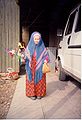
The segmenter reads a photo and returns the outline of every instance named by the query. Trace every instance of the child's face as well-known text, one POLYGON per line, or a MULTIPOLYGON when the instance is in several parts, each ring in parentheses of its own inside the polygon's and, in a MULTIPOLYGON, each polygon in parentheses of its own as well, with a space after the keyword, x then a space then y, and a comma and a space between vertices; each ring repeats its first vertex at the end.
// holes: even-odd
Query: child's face
POLYGON ((39 35, 35 35, 34 38, 34 43, 37 44, 38 44, 40 40, 40 36, 39 35))

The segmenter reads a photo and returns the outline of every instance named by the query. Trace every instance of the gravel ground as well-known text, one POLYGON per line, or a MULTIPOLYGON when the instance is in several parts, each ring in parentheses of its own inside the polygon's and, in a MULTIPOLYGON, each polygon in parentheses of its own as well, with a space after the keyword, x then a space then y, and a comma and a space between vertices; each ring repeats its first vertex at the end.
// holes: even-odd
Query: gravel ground
MULTIPOLYGON (((17 80, 14 80, 10 78, 11 79, 2 79, 1 75, 0 78, 0 119, 5 119, 7 115, 11 102, 14 94, 17 83, 17 80)), ((4 77, 3 76, 3 78, 4 78, 4 77)))

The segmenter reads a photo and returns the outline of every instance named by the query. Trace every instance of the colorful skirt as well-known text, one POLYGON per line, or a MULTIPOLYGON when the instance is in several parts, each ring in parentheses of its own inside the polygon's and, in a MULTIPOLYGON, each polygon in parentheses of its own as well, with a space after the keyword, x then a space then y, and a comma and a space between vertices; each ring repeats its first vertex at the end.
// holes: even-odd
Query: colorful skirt
POLYGON ((26 96, 30 96, 28 97, 33 96, 45 96, 46 94, 46 74, 43 74, 42 78, 36 85, 34 82, 35 73, 36 63, 36 58, 34 57, 33 56, 31 65, 32 71, 32 79, 31 83, 28 79, 28 75, 26 73, 26 96))

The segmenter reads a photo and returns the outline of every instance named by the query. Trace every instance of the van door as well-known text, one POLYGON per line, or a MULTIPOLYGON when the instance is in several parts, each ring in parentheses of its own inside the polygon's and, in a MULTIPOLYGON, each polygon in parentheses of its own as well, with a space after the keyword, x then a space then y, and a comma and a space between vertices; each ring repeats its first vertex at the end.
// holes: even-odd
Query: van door
POLYGON ((81 19, 81 14, 80 10, 81 10, 79 7, 71 13, 68 20, 64 33, 63 42, 62 54, 63 56, 63 66, 65 69, 66 70, 72 74, 79 78, 81 78, 80 76, 81 74, 80 72, 81 70, 80 71, 81 67, 80 69, 81 63, 81 52, 80 54, 81 50, 81 34, 80 29, 81 31, 80 25, 81 27, 81 21, 80 23, 81 19))

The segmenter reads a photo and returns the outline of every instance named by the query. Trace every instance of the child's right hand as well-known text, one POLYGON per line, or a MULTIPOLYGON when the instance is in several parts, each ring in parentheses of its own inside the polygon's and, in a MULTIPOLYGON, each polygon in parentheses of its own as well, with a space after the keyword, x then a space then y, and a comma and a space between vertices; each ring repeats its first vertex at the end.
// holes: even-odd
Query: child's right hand
POLYGON ((30 58, 30 54, 27 52, 25 52, 26 58, 27 56, 29 60, 30 58))

